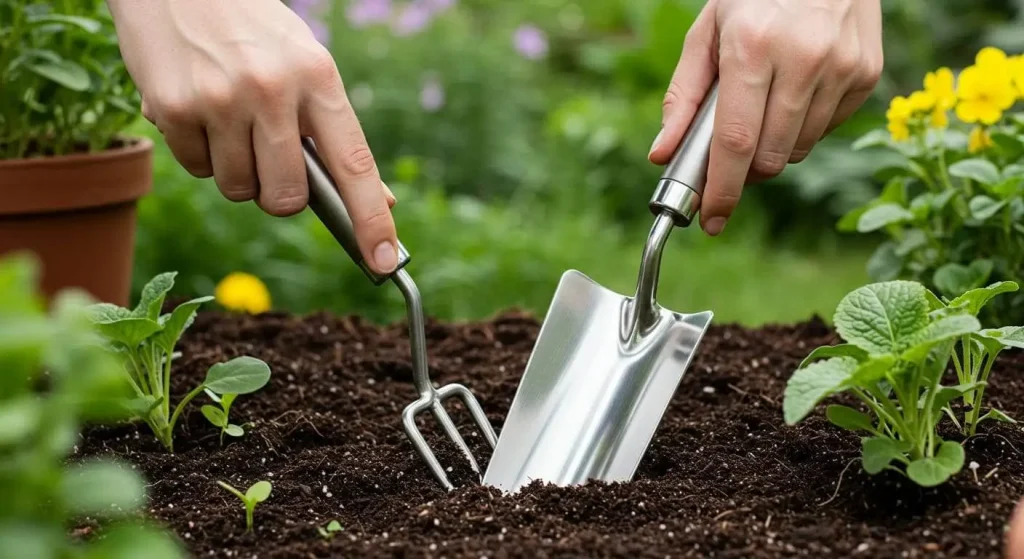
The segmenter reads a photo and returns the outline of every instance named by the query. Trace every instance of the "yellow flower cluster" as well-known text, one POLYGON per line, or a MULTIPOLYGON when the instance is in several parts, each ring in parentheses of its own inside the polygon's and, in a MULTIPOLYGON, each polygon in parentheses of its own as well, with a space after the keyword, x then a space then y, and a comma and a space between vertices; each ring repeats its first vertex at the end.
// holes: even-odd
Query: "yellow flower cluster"
POLYGON ((218 303, 229 310, 258 314, 270 310, 271 306, 271 299, 268 289, 260 279, 252 275, 240 272, 234 272, 223 278, 215 288, 215 298, 218 303))
POLYGON ((1004 112, 1011 108, 1018 99, 1024 99, 1024 55, 1007 56, 1006 52, 994 47, 985 47, 977 53, 974 64, 962 70, 955 80, 951 69, 943 67, 926 75, 923 89, 906 96, 893 97, 886 115, 889 133, 894 141, 905 141, 910 137, 912 128, 924 124, 934 128, 945 128, 948 124, 948 111, 952 109, 960 121, 975 125, 969 137, 969 149, 972 153, 986 148, 992 144, 987 128, 1000 120, 1004 112))

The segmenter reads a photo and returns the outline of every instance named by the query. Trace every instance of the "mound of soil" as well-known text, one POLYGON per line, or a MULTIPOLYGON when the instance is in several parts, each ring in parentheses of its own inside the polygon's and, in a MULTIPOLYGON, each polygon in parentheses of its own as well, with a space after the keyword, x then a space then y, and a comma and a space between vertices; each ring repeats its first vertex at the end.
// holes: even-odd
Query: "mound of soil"
MULTIPOLYGON (((799 427, 784 426, 780 402, 786 379, 811 348, 834 341, 833 332, 820 321, 750 330, 730 325, 715 325, 706 337, 632 483, 563 488, 535 484, 512 498, 480 485, 465 462, 428 416, 420 423, 457 488, 446 495, 413 450, 400 426, 400 410, 414 399, 405 326, 376 327, 361 320, 320 314, 303 317, 274 314, 252 317, 205 312, 183 338, 173 383, 176 399, 201 380, 210 365, 246 353, 266 360, 275 371, 267 388, 239 398, 232 409, 232 422, 246 424, 246 436, 218 445, 218 433, 192 404, 176 435, 174 456, 164 451, 144 425, 90 428, 79 448, 82 455, 108 454, 136 463, 150 481, 150 515, 172 527, 194 556, 279 558, 292 557, 727 557, 852 556, 875 557, 1000 557, 1004 526, 1024 488, 1024 433, 1019 425, 987 423, 966 445, 968 460, 978 463, 939 488, 922 489, 891 472, 871 477, 860 470, 858 437, 828 424, 819 409, 799 427), (273 483, 272 496, 256 508, 254 533, 246 533, 241 501, 215 485, 220 479, 242 489, 261 479, 273 483), (345 528, 328 541, 316 529, 334 518, 345 528)), ((475 392, 496 428, 502 424, 540 326, 535 318, 508 312, 484 323, 428 325, 430 364, 435 383, 461 382, 475 392)), ((1024 379, 1019 374, 1024 358, 1007 352, 993 374, 988 401, 1015 417, 1024 417, 1024 379)), ((449 408, 484 465, 490 453, 465 412, 454 403, 449 408)))

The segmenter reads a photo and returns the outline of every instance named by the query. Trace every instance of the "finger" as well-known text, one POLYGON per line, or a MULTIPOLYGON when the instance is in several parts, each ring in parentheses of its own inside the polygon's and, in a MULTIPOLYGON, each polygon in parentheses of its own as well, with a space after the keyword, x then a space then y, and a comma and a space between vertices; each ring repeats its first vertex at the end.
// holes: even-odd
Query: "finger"
POLYGON ((1013 512, 1008 524, 1008 529, 1006 533, 1006 540, 1005 557, 1008 559, 1024 559, 1024 501, 1018 503, 1013 512))
POLYGON ((808 111, 789 159, 790 163, 797 163, 804 160, 809 154, 818 141, 823 137, 840 101, 833 88, 823 86, 815 90, 808 111))
POLYGON ((720 233, 737 205, 757 147, 772 77, 772 70, 762 41, 745 39, 729 40, 723 36, 719 76, 719 94, 709 158, 707 182, 701 205, 701 227, 707 233, 713 236, 720 233))
POLYGON ((789 161, 808 113, 814 92, 813 80, 816 76, 803 74, 800 70, 792 71, 793 65, 776 72, 770 87, 761 133, 751 167, 753 177, 759 180, 775 177, 781 173, 789 161))
POLYGON ((257 181, 252 136, 252 125, 248 121, 232 119, 212 123, 209 128, 209 147, 214 179, 222 195, 229 200, 237 202, 252 200, 257 196, 257 181))
POLYGON ((717 74, 716 35, 714 12, 714 6, 709 4, 699 15, 687 34, 680 58, 675 69, 663 102, 662 128, 654 139, 648 159, 653 163, 663 165, 669 162, 717 74))
POLYGON ((305 164, 297 118, 297 105, 285 105, 264 111, 254 124, 252 139, 255 152, 259 188, 258 205, 268 214, 282 217, 297 214, 305 208, 308 202, 308 187, 305 164))
POLYGON ((387 200, 375 162, 354 112, 343 91, 339 76, 330 86, 313 92, 307 98, 306 123, 326 165, 336 180, 342 198, 350 213, 360 251, 371 269, 379 273, 390 273, 397 265, 397 236, 387 200))
POLYGON ((381 184, 385 192, 385 196, 387 199, 388 207, 392 209, 397 202, 397 200, 391 189, 383 182, 381 184))
POLYGON ((158 128, 163 130, 164 139, 175 158, 184 169, 197 178, 208 178, 213 176, 213 171, 206 132, 202 126, 194 122, 172 125, 166 124, 157 124, 158 128))
POLYGON ((863 90, 859 91, 852 91, 842 98, 835 109, 832 118, 819 138, 826 136, 836 128, 841 125, 867 101, 871 94, 871 90, 863 90))

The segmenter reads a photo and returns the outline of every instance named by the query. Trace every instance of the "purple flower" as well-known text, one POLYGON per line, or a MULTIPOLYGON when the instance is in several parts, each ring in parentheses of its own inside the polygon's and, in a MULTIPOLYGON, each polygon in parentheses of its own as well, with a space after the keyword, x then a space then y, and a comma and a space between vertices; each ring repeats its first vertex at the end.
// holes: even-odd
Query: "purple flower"
POLYGON ((439 13, 447 10, 455 4, 455 0, 424 0, 424 3, 432 10, 436 13, 439 13))
MULTIPOLYGON (((392 12, 392 0, 351 0, 346 10, 346 16, 350 24, 355 28, 359 28, 374 24, 386 22, 391 18, 392 12)), ((304 0, 307 1, 317 1, 315 0, 304 0)))
POLYGON ((514 48, 524 57, 530 59, 538 59, 546 55, 548 48, 548 43, 547 38, 543 31, 531 24, 525 24, 517 28, 513 37, 514 48))
POLYGON ((441 108, 444 104, 445 98, 444 90, 442 84, 436 78, 430 77, 425 80, 421 90, 420 97, 421 107, 428 112, 435 112, 441 108))
POLYGON ((422 2, 416 1, 407 4, 399 15, 393 26, 394 33, 399 36, 405 36, 417 33, 421 31, 428 25, 434 14, 430 6, 422 2))
POLYGON ((329 39, 329 31, 322 19, 322 14, 325 7, 323 0, 293 0, 290 4, 291 9, 309 26, 315 38, 322 43, 326 43, 329 39))

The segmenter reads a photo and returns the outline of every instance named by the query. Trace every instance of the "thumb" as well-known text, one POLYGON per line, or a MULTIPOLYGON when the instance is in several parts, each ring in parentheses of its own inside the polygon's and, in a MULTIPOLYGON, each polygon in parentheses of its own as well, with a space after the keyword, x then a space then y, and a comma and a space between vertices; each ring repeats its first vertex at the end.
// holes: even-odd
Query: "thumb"
POLYGON ((1024 559, 1024 500, 1015 507, 1013 515, 1008 524, 1008 529, 1006 535, 1005 559, 1024 559))
POLYGON ((649 156, 651 162, 660 165, 667 164, 678 146, 718 72, 717 61, 717 29, 713 3, 709 3, 700 13, 687 33, 679 61, 675 69, 663 103, 662 128, 654 139, 649 156))

